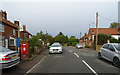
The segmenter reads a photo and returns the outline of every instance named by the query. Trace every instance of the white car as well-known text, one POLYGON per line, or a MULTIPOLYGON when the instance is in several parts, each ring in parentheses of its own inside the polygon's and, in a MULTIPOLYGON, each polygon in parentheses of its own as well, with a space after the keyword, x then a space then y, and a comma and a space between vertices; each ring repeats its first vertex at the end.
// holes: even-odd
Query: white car
POLYGON ((0 64, 2 67, 2 69, 9 68, 16 65, 20 63, 20 59, 19 54, 17 51, 13 51, 9 49, 2 47, 0 47, 0 64))
POLYGON ((83 48, 83 46, 79 44, 76 44, 76 48, 81 49, 79 48, 83 48))
POLYGON ((50 46, 49 53, 63 53, 63 51, 62 46, 58 43, 54 43, 50 46))
POLYGON ((115 67, 118 67, 120 64, 120 44, 116 43, 106 43, 108 44, 104 44, 101 48, 98 54, 98 57, 99 59, 103 58, 107 60, 112 62, 115 67))

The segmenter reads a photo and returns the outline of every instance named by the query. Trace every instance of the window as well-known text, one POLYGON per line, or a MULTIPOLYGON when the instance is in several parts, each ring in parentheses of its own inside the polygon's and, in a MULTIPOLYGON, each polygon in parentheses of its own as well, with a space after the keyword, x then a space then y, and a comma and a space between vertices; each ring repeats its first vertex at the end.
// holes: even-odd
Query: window
POLYGON ((114 51, 115 51, 114 47, 111 45, 109 45, 108 48, 109 50, 114 51))
POLYGON ((10 46, 14 46, 14 39, 10 39, 10 44, 9 42, 10 46))
POLYGON ((120 44, 116 45, 114 45, 117 50, 120 51, 120 44))
POLYGON ((24 33, 24 38, 28 38, 28 34, 26 33, 24 33))
POLYGON ((17 30, 13 29, 13 35, 16 35, 16 31, 17 30))
POLYGON ((0 21, 0 32, 4 32, 4 26, 0 21))
POLYGON ((92 30, 92 34, 94 34, 94 30, 92 30))
POLYGON ((0 46, 4 46, 4 36, 1 37, 0 35, 0 46))
POLYGON ((105 44, 103 47, 103 48, 108 49, 108 44, 105 44))

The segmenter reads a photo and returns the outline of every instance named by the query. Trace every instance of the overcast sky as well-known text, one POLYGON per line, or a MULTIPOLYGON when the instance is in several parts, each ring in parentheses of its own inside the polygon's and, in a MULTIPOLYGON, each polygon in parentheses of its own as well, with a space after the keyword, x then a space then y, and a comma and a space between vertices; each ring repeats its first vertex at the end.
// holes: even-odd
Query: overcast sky
POLYGON ((104 28, 108 28, 112 22, 117 22, 118 20, 118 3, 117 1, 115 2, 2 2, 2 10, 7 12, 8 14, 8 20, 12 21, 17 20, 21 21, 20 22, 20 25, 26 25, 28 31, 35 35, 38 32, 42 30, 44 32, 48 31, 47 32, 52 35, 55 36, 60 32, 62 32, 66 35, 71 36, 75 36, 79 38, 80 34, 81 31, 84 36, 85 31, 86 32, 87 32, 89 27, 93 28, 94 26, 95 28, 95 16, 96 12, 99 12, 100 17, 99 18, 99 27, 104 28))

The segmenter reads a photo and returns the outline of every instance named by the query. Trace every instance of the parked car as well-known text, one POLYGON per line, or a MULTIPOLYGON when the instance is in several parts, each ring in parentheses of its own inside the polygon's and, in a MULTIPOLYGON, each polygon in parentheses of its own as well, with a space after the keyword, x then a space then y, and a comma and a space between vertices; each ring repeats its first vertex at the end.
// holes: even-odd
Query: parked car
POLYGON ((54 43, 50 46, 49 53, 63 53, 63 49, 61 44, 59 43, 54 43))
POLYGON ((101 48, 98 54, 98 57, 99 59, 103 58, 107 60, 112 62, 115 67, 118 67, 120 64, 120 44, 116 43, 106 43, 108 44, 104 44, 101 48))
POLYGON ((13 51, 9 49, 2 47, 0 47, 0 65, 2 65, 2 69, 9 68, 16 65, 20 63, 20 59, 19 54, 17 51, 13 51))
POLYGON ((75 44, 77 45, 75 47, 79 49, 82 48, 83 48, 83 46, 79 44, 75 44))
POLYGON ((58 42, 55 42, 51 45, 62 45, 58 42))

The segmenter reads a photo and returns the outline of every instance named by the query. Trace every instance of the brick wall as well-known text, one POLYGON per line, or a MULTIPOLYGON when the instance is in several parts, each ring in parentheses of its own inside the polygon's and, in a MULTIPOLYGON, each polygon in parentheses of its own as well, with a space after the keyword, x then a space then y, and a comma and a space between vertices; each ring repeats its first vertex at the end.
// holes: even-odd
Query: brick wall
POLYGON ((10 36, 14 38, 15 38, 19 37, 17 36, 18 32, 17 29, 14 28, 5 24, 4 27, 4 29, 3 36, 7 37, 11 37, 10 36), (13 35, 13 29, 17 30, 16 31, 16 33, 15 31, 16 35, 13 35))

